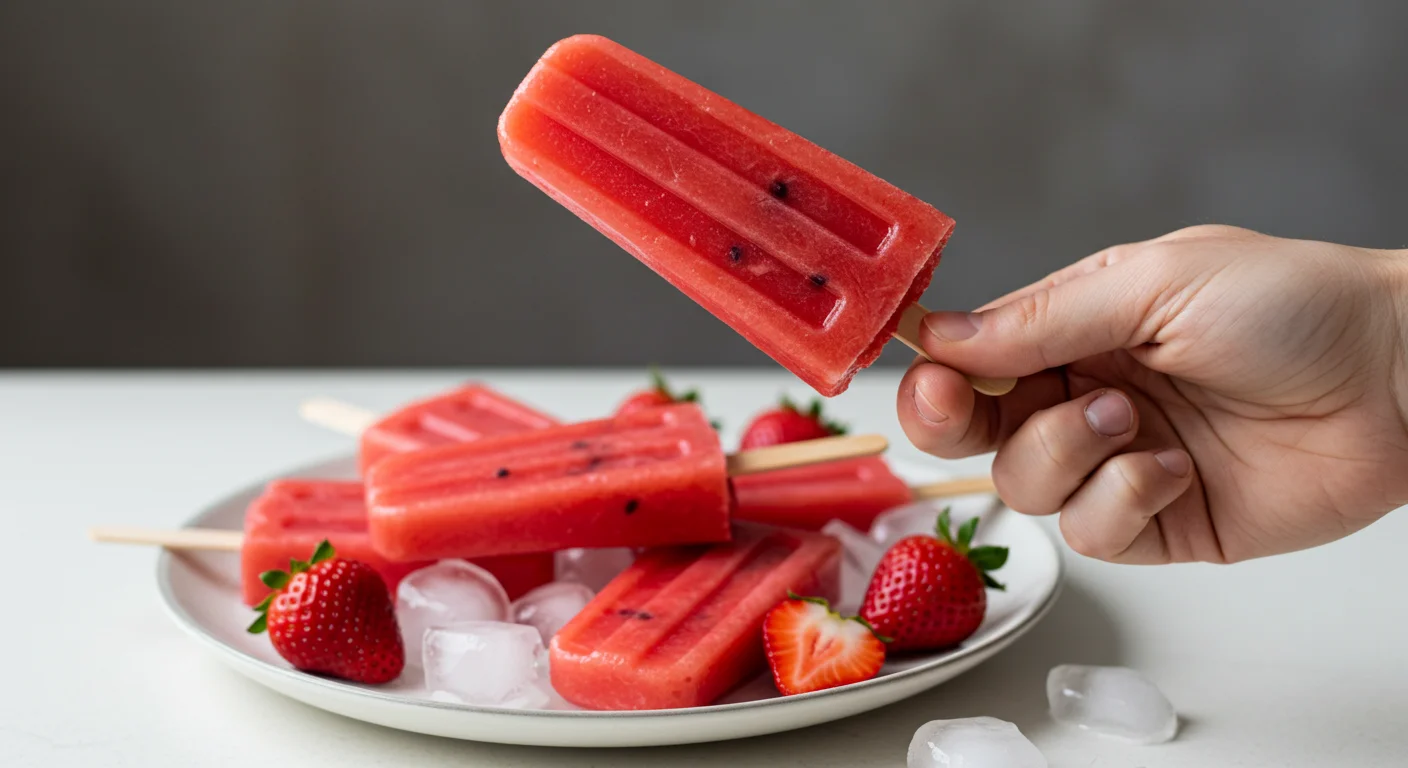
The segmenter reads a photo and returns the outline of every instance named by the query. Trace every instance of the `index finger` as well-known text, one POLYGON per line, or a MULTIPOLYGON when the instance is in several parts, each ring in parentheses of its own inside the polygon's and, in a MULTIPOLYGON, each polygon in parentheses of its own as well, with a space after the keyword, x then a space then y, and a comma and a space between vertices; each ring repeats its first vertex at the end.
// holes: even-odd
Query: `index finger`
POLYGON ((1060 371, 1046 371, 1021 379, 1011 392, 1001 397, 991 397, 975 392, 962 373, 943 365, 924 361, 920 358, 909 370, 901 381, 897 397, 897 408, 900 424, 910 442, 926 453, 943 458, 959 458, 995 451, 1034 413, 1069 399, 1064 377, 1060 371))

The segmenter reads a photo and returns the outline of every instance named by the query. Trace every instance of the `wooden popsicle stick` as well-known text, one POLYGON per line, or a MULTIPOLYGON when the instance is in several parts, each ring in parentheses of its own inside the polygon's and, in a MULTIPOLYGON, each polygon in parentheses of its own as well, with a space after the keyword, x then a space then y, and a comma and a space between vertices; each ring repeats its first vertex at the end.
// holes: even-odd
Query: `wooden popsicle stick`
POLYGON ((864 435, 845 435, 791 443, 741 451, 727 456, 726 461, 729 476, 733 477, 844 459, 878 455, 888 449, 888 441, 882 435, 868 434, 864 435))
POLYGON ((170 530, 123 527, 95 527, 88 530, 88 536, 91 540, 99 542, 162 546, 168 549, 189 550, 239 551, 243 540, 242 531, 191 528, 170 530))
MULTIPOLYGON (((920 343, 920 332, 923 317, 930 312, 921 305, 915 302, 905 309, 893 336, 919 354, 933 362, 920 343)), ((997 396, 1005 395, 1016 386, 1016 378, 996 378, 965 375, 975 390, 986 395, 997 396)))
POLYGON ((931 499, 962 495, 986 493, 995 493, 996 489, 992 479, 986 476, 976 476, 942 481, 911 487, 911 492, 915 500, 931 499))
POLYGON ((300 403, 299 414, 304 420, 337 432, 356 437, 380 418, 379 414, 336 399, 325 397, 314 397, 300 403))

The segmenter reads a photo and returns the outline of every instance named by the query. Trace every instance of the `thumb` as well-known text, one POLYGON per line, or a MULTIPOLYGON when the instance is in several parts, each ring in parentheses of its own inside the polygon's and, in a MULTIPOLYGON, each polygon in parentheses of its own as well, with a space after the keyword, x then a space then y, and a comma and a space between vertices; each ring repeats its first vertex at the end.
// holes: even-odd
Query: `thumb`
POLYGON ((995 377, 1022 377, 1109 351, 1132 348, 1151 341, 1158 328, 1162 296, 1169 295, 1167 276, 1143 259, 1132 259, 1053 286, 1020 292, 1011 301, 981 312, 934 312, 924 317, 921 344, 933 360, 972 375, 995 377))

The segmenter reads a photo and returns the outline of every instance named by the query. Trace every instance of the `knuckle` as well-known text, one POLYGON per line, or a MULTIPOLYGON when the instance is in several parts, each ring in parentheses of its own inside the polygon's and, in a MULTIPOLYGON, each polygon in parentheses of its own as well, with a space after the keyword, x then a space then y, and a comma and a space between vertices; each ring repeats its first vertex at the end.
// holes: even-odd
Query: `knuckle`
POLYGON ((1059 528, 1068 546, 1078 554, 1087 557, 1104 560, 1108 559, 1115 554, 1103 538, 1095 534, 1080 517, 1064 512, 1059 519, 1059 528))
POLYGON ((1239 239, 1259 235, 1255 231, 1230 225, 1212 224, 1203 224, 1180 229, 1163 236, 1159 240, 1164 242, 1181 240, 1204 239, 1239 239))

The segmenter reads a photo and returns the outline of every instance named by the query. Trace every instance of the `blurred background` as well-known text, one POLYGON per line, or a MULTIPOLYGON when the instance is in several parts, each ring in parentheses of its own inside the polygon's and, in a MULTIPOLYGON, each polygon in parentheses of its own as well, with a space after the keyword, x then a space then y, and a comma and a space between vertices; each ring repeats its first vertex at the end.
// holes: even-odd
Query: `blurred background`
MULTIPOLYGON (((1198 223, 1225 222, 1283 235, 1382 247, 1408 247, 1408 4, 1399 0, 1309 0, 1138 2, 1115 0, 850 2, 734 0, 595 2, 564 0, 289 0, 233 2, 190 0, 8 0, 0 6, 0 366, 29 366, 772 365, 759 351, 513 173, 499 157, 494 121, 516 84, 551 42, 579 31, 605 34, 876 173, 951 214, 959 224, 925 301, 933 308, 970 308, 1103 247, 1198 223)), ((884 361, 902 364, 908 352, 892 344, 884 361)))

